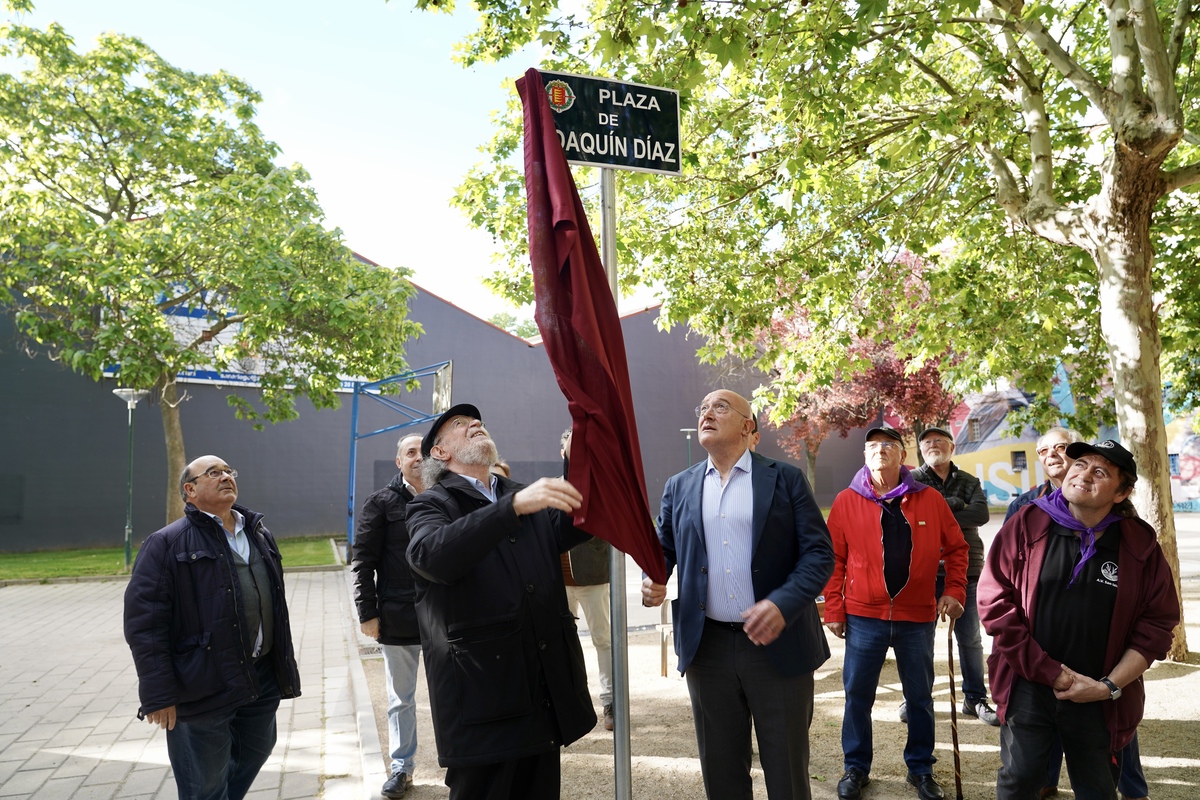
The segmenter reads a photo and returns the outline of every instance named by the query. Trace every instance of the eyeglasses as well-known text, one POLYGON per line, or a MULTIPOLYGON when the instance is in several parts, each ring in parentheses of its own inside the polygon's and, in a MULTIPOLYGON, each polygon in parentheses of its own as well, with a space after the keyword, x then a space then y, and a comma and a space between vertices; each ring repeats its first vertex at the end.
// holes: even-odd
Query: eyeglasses
POLYGON ((1064 441, 1051 446, 1045 446, 1037 449, 1036 452, 1038 456, 1045 456, 1052 450, 1053 452, 1061 454, 1064 453, 1068 446, 1064 441))
POLYGON ((865 450, 869 451, 886 450, 898 449, 902 446, 898 443, 893 441, 870 441, 865 444, 865 450))
POLYGON ((238 476, 238 470, 230 468, 221 468, 213 467, 203 473, 192 477, 183 481, 186 483, 194 483, 201 477, 207 477, 216 480, 227 474, 235 480, 238 476))
POLYGON ((752 418, 735 409, 731 405, 724 401, 718 401, 711 404, 707 404, 699 406, 694 409, 697 418, 701 418, 711 411, 715 416, 726 416, 730 411, 734 411, 744 418, 749 419, 752 418))

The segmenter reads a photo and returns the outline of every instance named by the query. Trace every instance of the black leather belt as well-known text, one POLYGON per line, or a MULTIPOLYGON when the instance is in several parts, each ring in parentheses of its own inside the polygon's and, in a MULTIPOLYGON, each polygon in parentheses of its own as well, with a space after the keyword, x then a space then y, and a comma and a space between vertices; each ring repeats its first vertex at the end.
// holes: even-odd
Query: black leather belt
POLYGON ((706 617, 705 620, 705 624, 724 629, 738 631, 742 631, 744 627, 744 622, 737 622, 721 621, 706 617))

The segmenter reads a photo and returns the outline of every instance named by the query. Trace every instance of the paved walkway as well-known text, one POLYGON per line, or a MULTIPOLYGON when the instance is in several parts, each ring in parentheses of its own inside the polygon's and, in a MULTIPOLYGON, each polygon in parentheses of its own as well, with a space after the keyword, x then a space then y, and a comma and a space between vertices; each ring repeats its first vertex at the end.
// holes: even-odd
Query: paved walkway
MULTIPOLYGON (((0 778, 0 798, 29 798, 33 800, 160 800, 177 797, 168 761, 164 731, 137 720, 136 676, 122 630, 122 602, 125 580, 0 587, 0 778)), ((278 716, 279 742, 248 797, 257 800, 364 798, 361 749, 352 691, 347 592, 342 570, 318 572, 289 572, 285 577, 303 696, 282 702, 278 716)))
MULTIPOLYGON (((0 586, 0 799, 63 800, 157 800, 177 797, 162 730, 137 720, 136 674, 122 632, 122 600, 126 581, 116 580, 0 586)), ((279 742, 248 797, 254 800, 290 800, 294 799, 359 800, 375 797, 386 775, 351 608, 348 570, 287 572, 285 579, 304 696, 282 702, 278 716, 279 742)), ((1182 666, 1156 670, 1146 719, 1178 720, 1191 727, 1200 717, 1200 670, 1182 666)), ((1200 648, 1200 515, 1178 515, 1181 571, 1184 579, 1189 642, 1194 651, 1200 648)), ((639 573, 630 565, 627 571, 630 628, 646 628, 658 621, 659 610, 640 608, 639 573)), ((1200 761, 1159 758, 1144 752, 1146 766, 1200 769, 1200 761)), ((1196 797, 1200 780, 1188 781, 1179 797, 1196 797)), ((833 637, 834 664, 840 663, 840 644, 833 637)), ((998 520, 984 530, 988 539, 998 526, 998 520)))

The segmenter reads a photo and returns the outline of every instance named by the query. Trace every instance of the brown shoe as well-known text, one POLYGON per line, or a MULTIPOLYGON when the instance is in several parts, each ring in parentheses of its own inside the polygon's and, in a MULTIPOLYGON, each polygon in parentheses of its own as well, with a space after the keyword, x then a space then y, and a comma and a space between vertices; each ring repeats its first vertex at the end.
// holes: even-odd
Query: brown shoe
POLYGON ((1039 798, 1045 798, 1057 795, 1058 793, 1058 787, 1055 785, 1042 788, 1039 793, 1039 798))
POLYGON ((603 708, 603 722, 605 730, 610 731, 614 731, 614 719, 612 705, 607 703, 603 708))

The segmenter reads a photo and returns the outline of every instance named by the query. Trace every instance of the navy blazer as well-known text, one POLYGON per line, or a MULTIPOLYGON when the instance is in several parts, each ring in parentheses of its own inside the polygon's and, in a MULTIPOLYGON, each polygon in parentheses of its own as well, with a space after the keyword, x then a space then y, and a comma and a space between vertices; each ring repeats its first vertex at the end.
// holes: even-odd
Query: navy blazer
MULTIPOLYGON (((756 602, 768 598, 779 608, 788 624, 778 638, 766 647, 773 664, 785 675, 792 676, 813 671, 831 655, 815 603, 832 572, 834 561, 830 535, 804 474, 794 466, 752 453, 751 475, 753 495, 751 577, 756 602)), ((670 478, 664 489, 658 533, 664 552, 668 575, 679 565, 679 598, 672 603, 676 651, 680 673, 684 672, 695 655, 703 631, 708 588, 708 561, 702 519, 702 486, 708 459, 670 478)))

